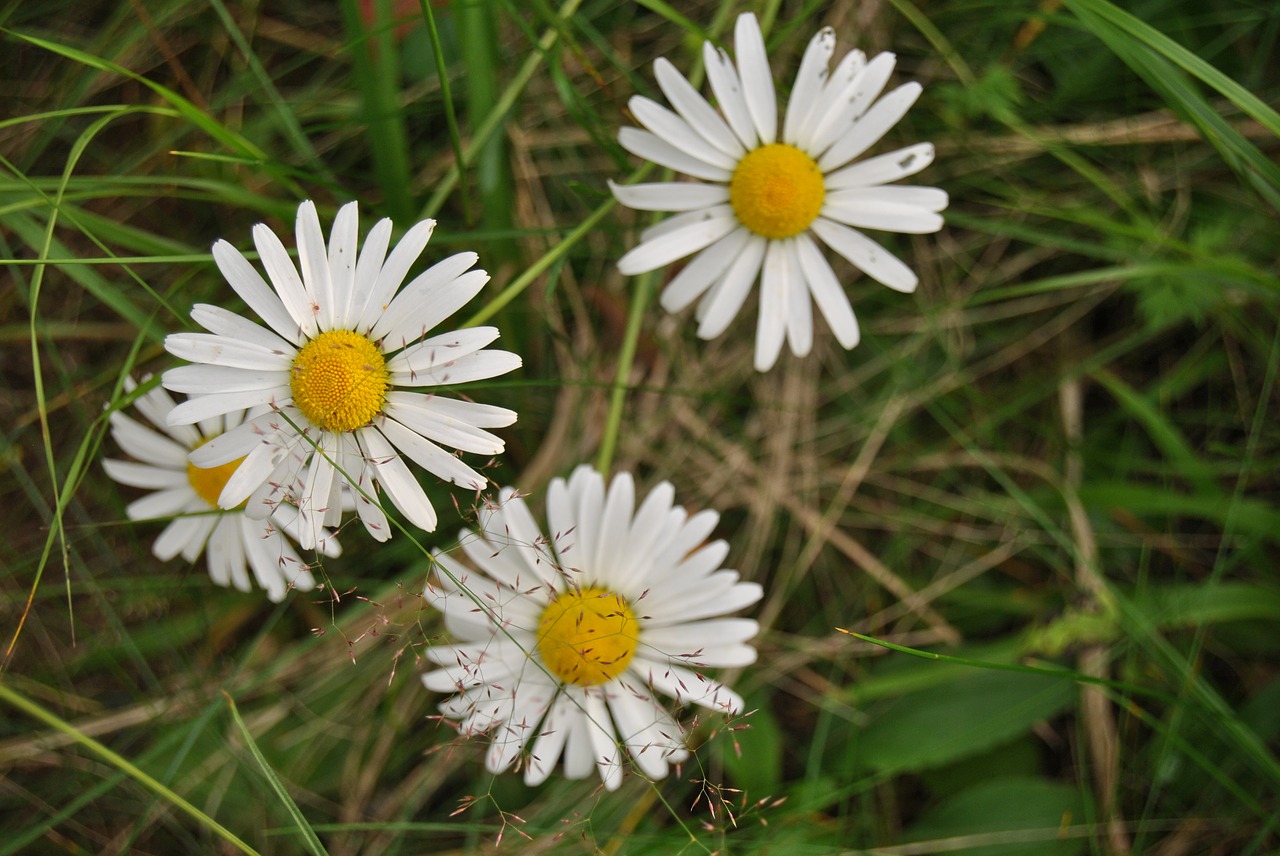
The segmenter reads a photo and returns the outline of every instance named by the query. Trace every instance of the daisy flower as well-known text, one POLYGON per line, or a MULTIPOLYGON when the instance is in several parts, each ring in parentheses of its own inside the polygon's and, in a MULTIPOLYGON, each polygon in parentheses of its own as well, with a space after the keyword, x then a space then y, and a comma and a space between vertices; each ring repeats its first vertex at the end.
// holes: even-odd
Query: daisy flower
POLYGON ((164 373, 164 387, 192 396, 169 415, 171 425, 189 424, 243 408, 265 405, 270 409, 198 449, 191 459, 199 467, 213 467, 244 459, 217 499, 222 509, 246 503, 247 515, 261 519, 287 501, 301 512, 300 545, 310 550, 325 527, 341 523, 343 485, 354 487, 356 509, 369 532, 382 542, 392 535, 376 493, 383 492, 410 522, 430 532, 437 525, 436 513, 404 458, 445 480, 468 489, 483 490, 487 479, 441 446, 488 456, 503 452, 505 442, 485 429, 511 425, 517 418, 512 410, 438 395, 434 388, 498 376, 522 365, 513 353, 483 349, 499 335, 493 326, 426 335, 475 296, 489 279, 470 251, 439 261, 401 288, 403 280, 429 240, 436 221, 421 221, 387 254, 393 225, 385 218, 372 227, 357 257, 358 223, 355 202, 339 209, 327 247, 313 202, 306 201, 298 209, 297 240, 301 277, 280 240, 262 223, 252 233, 270 283, 226 240, 213 245, 213 258, 230 285, 267 327, 216 306, 196 304, 191 317, 209 333, 177 333, 166 338, 168 352, 193 363, 164 373))
POLYGON ((909 82, 880 97, 896 61, 893 53, 882 53, 869 61, 861 51, 851 51, 831 70, 836 34, 826 27, 810 41, 801 62, 781 126, 765 46, 754 14, 740 15, 735 30, 737 65, 708 42, 703 49, 709 83, 721 110, 715 111, 665 57, 654 62, 655 78, 675 112, 641 95, 629 100, 630 111, 645 128, 622 128, 618 141, 633 154, 701 181, 609 186, 620 203, 636 209, 682 212, 646 230, 640 243, 618 261, 620 272, 630 275, 652 270, 697 253, 666 287, 660 299, 664 309, 675 313, 697 300, 698 336, 709 340, 721 334, 739 311, 758 276, 761 281, 755 361, 757 371, 773 367, 785 338, 797 357, 809 353, 814 333, 810 295, 843 347, 854 348, 861 336, 851 305, 815 238, 878 281, 898 291, 912 292, 919 280, 907 266, 854 227, 902 233, 928 233, 940 230, 948 195, 937 187, 887 186, 928 166, 935 156, 932 144, 921 143, 851 164, 900 120, 922 91, 919 83, 909 82))
POLYGON ((702 673, 705 667, 738 667, 753 663, 757 652, 747 642, 759 632, 756 620, 721 617, 758 601, 762 587, 720 567, 729 549, 724 541, 706 542, 719 517, 711 510, 690 515, 674 503, 672 485, 662 482, 637 506, 631 475, 618 474, 607 489, 602 475, 583 465, 568 480, 554 479, 547 495, 548 538, 512 488, 503 489, 499 505, 481 511, 479 532, 463 533, 461 548, 478 573, 446 554, 436 554, 440 583, 427 587, 426 598, 444 613, 447 627, 460 641, 426 649, 425 657, 441 668, 423 675, 428 690, 458 693, 441 704, 442 714, 458 720, 462 735, 493 734, 485 766, 498 774, 523 757, 525 782, 532 785, 544 782, 562 756, 567 778, 584 778, 596 769, 608 790, 619 787, 626 757, 646 776, 657 780, 688 756, 682 728, 654 694, 728 714, 742 712, 742 698, 702 673))
MULTIPOLYGON (((203 420, 197 425, 169 426, 166 421, 176 402, 159 386, 137 398, 134 406, 151 426, 117 411, 109 416, 114 441, 136 461, 104 459, 105 472, 118 483, 154 491, 126 506, 129 520, 173 517, 153 543, 152 553, 163 562, 180 555, 193 564, 207 548, 207 566, 214 583, 250 592, 249 570, 272 602, 281 602, 289 589, 309 590, 315 587, 315 579, 286 536, 298 539, 296 510, 281 508, 264 520, 251 519, 241 510, 221 511, 217 505, 218 495, 240 462, 236 461, 206 470, 190 464, 189 452, 241 424, 247 413, 240 409, 203 420)), ((331 558, 341 555, 338 539, 326 530, 318 541, 319 551, 331 558)), ((125 389, 131 393, 138 385, 126 378, 125 389)))

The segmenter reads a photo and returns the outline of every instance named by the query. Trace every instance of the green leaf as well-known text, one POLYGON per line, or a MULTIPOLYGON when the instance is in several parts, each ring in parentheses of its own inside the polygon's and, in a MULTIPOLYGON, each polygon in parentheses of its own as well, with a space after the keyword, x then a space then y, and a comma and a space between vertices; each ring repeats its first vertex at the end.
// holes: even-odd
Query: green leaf
POLYGON ((1236 621, 1255 620, 1280 621, 1280 590, 1241 583, 1221 583, 1210 585, 1191 585, 1169 586, 1150 590, 1134 598, 1134 606, 1148 616, 1155 625, 1164 628, 1185 627, 1236 621))
POLYGON ((719 738, 716 744, 721 747, 724 766, 735 787, 743 789, 751 800, 776 795, 778 783, 782 781, 782 755, 783 735, 778 723, 768 707, 768 695, 759 692, 745 698, 746 710, 753 712, 748 716, 735 720, 735 726, 745 726, 719 738))
POLYGON ((926 813, 907 833, 906 838, 912 841, 933 841, 939 844, 938 852, 943 852, 942 842, 946 841, 945 852, 967 856, 1064 856, 1084 852, 1089 842, 1083 830, 1076 832, 1076 837, 1062 840, 1062 830, 1083 816, 1080 797, 1076 787, 1027 776, 1009 776, 988 780, 954 796, 926 813), (968 838, 974 846, 959 846, 968 838))
POLYGON ((902 697, 883 707, 861 734, 854 761, 881 772, 901 772, 925 769, 974 755, 1029 731, 1033 725, 1069 707, 1078 691, 1073 683, 1064 680, 1009 672, 963 670, 952 681, 902 697))

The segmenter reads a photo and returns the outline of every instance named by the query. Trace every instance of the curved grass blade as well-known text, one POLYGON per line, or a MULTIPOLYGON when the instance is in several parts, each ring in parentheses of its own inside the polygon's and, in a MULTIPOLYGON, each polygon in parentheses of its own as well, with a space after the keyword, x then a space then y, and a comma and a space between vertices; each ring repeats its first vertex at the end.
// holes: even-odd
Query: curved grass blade
POLYGON ((113 767, 126 774, 200 823, 243 853, 256 855, 258 852, 228 829, 185 799, 103 744, 83 733, 70 723, 51 713, 0 681, 0 700, 63 734, 92 752, 113 767))
POLYGON ((257 745, 252 735, 240 714, 232 697, 224 691, 225 697, 233 719, 268 783, 288 812, 309 852, 318 856, 327 856, 327 852, 318 837, 257 745))

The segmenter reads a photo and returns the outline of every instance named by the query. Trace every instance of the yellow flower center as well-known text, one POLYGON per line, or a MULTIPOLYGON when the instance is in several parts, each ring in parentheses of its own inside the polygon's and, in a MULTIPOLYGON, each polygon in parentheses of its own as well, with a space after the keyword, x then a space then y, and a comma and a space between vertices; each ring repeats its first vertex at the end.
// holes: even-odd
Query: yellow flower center
POLYGON ((306 344, 299 352, 293 363, 290 382, 294 403, 311 423, 327 431, 348 432, 368 424, 383 408, 390 383, 385 360, 375 344, 366 337, 347 330, 325 331, 306 344))
MULTIPOLYGON (((218 499, 229 479, 245 459, 243 457, 228 463, 210 468, 200 468, 189 462, 186 467, 189 483, 196 494, 213 508, 218 508, 218 499)), ((207 438, 194 448, 198 448, 211 438, 207 438)), ((246 505, 247 501, 239 507, 246 505)))
POLYGON ((825 197, 824 178, 814 159, 793 146, 774 142, 747 153, 739 162, 729 183, 730 202, 739 221, 748 229, 764 238, 775 239, 788 238, 803 232, 819 214, 825 197))
POLYGON ((581 686, 595 686, 611 681, 623 672, 631 660, 638 646, 638 624, 628 603, 621 597, 602 588, 593 587, 562 594, 544 610, 539 626, 538 645, 543 661, 554 675, 563 681, 581 686))

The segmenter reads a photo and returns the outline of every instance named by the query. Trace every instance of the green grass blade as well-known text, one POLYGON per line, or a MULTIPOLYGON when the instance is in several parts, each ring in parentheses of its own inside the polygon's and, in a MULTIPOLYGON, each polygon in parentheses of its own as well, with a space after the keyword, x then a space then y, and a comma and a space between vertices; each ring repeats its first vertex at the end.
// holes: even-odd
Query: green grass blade
POLYGON ((124 773, 209 829, 215 834, 242 852, 248 854, 257 854, 256 850, 243 841, 232 832, 178 794, 121 756, 93 738, 83 733, 70 723, 51 713, 0 681, 0 700, 65 735, 91 752, 113 767, 124 773))
POLYGON ((327 851, 276 773, 261 751, 240 714, 233 698, 224 691, 225 696, 232 718, 272 789, 288 812, 308 851, 315 856, 325 856, 327 851))
POLYGON ((390 4, 382 0, 372 2, 376 22, 371 30, 366 29, 356 0, 342 0, 342 11, 348 34, 346 49, 352 61, 356 85, 360 95, 361 112, 367 130, 376 181, 384 196, 388 215, 398 221, 408 221, 412 215, 411 186, 407 138, 404 117, 398 102, 400 74, 398 50, 390 23, 390 4))
POLYGON ((1065 5, 1078 14, 1089 14, 1133 38, 1203 82, 1227 98, 1249 116, 1255 119, 1276 136, 1280 136, 1280 114, 1248 90, 1210 64, 1150 25, 1106 0, 1065 0, 1065 5))

